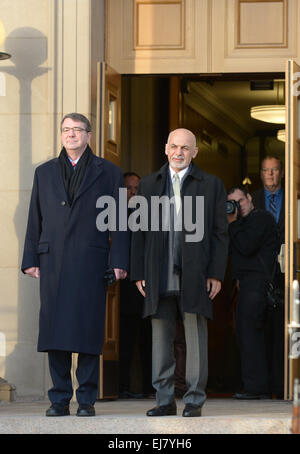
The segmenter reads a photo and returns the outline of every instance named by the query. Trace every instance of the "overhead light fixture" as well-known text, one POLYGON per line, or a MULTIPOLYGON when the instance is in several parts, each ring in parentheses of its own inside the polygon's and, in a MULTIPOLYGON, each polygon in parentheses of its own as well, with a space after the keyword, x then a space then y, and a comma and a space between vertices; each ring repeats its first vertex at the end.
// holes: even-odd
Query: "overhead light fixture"
POLYGON ((260 106, 255 106, 251 107, 250 114, 252 118, 262 121, 270 123, 283 124, 285 123, 285 111, 286 113, 285 105, 264 105, 260 106))
POLYGON ((277 139, 280 141, 285 142, 286 138, 286 133, 285 129, 281 129, 283 130, 278 130, 277 133, 277 139))

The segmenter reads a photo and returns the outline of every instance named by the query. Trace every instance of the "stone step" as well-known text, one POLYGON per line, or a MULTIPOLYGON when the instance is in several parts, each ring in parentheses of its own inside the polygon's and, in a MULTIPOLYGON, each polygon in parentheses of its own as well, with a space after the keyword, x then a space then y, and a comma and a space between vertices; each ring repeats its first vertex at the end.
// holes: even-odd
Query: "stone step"
POLYGON ((71 416, 61 417, 45 417, 45 412, 49 405, 49 401, 27 402, 0 402, 0 434, 111 434, 114 441, 116 434, 240 434, 289 434, 291 426, 292 406, 291 402, 273 400, 249 401, 236 401, 232 399, 208 399, 203 409, 203 416, 199 418, 185 418, 181 416, 184 405, 182 400, 177 401, 178 415, 158 418, 145 416, 147 410, 155 405, 155 400, 134 400, 97 401, 95 405, 96 411, 96 417, 80 418, 76 417, 77 403, 72 403, 70 407, 71 416))

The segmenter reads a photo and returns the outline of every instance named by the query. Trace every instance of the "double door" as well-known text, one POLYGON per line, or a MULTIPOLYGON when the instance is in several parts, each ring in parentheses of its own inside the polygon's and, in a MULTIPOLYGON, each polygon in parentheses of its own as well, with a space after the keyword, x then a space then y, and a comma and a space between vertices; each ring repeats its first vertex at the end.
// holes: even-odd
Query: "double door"
MULTIPOLYGON (((295 286, 300 274, 300 116, 300 68, 292 59, 286 62, 286 120, 285 177, 285 247, 282 262, 285 274, 285 366, 285 388, 284 393, 285 399, 291 399, 293 395, 293 384, 296 377, 300 378, 300 337, 299 316, 297 302, 298 294, 295 286)), ((98 154, 120 166, 121 160, 121 148, 120 144, 121 130, 121 76, 104 63, 99 63, 98 68, 96 149, 98 154)), ((99 398, 118 397, 118 369, 119 347, 119 285, 116 284, 108 289, 104 347, 100 362, 100 377, 99 398)))

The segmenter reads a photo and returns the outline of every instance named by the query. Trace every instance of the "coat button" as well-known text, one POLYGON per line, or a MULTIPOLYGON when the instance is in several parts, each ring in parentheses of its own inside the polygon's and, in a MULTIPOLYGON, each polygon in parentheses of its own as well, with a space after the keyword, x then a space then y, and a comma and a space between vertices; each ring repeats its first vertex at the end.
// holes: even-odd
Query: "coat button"
POLYGON ((65 206, 66 205, 66 201, 62 201, 61 204, 63 206, 65 206))

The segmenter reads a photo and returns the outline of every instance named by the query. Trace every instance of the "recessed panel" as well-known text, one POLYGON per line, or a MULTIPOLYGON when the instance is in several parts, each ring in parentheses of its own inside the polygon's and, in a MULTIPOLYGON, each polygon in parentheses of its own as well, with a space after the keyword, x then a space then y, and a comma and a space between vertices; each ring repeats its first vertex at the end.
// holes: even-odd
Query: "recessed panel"
POLYGON ((135 4, 135 48, 155 49, 164 48, 172 48, 179 49, 184 47, 183 27, 184 23, 184 14, 183 3, 182 1, 166 2, 161 1, 159 2, 152 1, 144 2, 137 0, 135 4))
POLYGON ((262 1, 258 2, 248 1, 239 1, 238 22, 237 24, 239 29, 238 38, 238 46, 262 46, 264 47, 283 46, 287 45, 286 40, 286 3, 283 1, 262 1))

